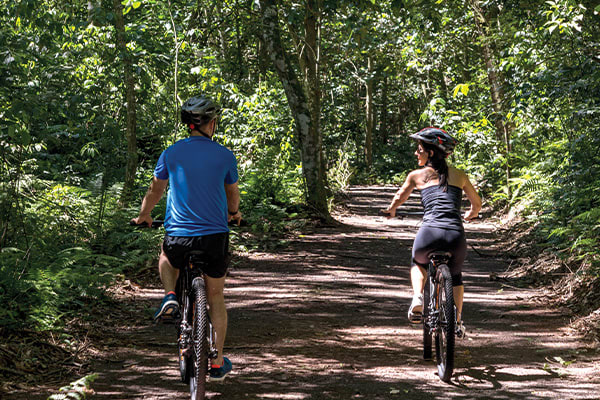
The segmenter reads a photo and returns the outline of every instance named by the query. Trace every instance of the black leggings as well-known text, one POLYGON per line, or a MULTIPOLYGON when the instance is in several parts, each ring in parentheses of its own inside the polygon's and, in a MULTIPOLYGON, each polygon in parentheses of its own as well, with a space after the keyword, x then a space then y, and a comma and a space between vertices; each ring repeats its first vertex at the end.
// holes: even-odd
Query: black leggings
POLYGON ((464 231, 452 230, 426 226, 422 226, 419 230, 414 240, 412 252, 412 263, 426 269, 429 263, 429 254, 434 251, 447 251, 453 254, 448 264, 452 278, 453 287, 463 285, 462 278, 462 266, 466 256, 467 246, 464 231))

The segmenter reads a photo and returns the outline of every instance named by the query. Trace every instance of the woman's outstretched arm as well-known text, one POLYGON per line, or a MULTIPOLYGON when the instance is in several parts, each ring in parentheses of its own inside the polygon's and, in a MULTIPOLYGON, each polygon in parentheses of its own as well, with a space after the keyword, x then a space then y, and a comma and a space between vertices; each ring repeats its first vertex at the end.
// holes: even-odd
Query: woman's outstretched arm
POLYGON ((471 204, 470 209, 466 211, 464 219, 468 221, 473 219, 477 217, 482 207, 481 199, 477 192, 470 181, 467 175, 463 173, 464 174, 463 185, 463 189, 467 197, 471 204))
POLYGON ((384 212, 389 215, 390 218, 395 217, 395 213, 397 208, 406 201, 416 186, 415 179, 415 173, 418 171, 413 171, 408 175, 406 180, 400 189, 396 193, 391 203, 388 207, 384 212))

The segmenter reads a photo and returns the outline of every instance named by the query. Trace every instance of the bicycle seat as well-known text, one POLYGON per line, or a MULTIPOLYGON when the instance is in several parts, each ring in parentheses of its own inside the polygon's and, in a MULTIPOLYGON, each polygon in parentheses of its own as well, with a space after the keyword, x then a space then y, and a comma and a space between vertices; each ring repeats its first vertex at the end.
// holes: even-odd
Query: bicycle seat
POLYGON ((429 258, 437 263, 444 263, 448 261, 452 256, 452 253, 445 251, 431 251, 433 252, 429 253, 429 258))
POLYGON ((202 250, 193 250, 186 253, 185 258, 189 260, 188 262, 194 265, 199 265, 206 264, 206 253, 202 250))

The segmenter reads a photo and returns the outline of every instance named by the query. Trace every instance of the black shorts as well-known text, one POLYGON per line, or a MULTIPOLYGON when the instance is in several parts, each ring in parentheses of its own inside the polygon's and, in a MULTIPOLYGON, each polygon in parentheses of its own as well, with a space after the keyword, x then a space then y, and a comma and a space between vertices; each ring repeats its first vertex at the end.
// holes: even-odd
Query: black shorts
POLYGON ((224 232, 205 236, 183 237, 165 235, 162 248, 169 261, 174 268, 180 269, 185 266, 186 260, 186 255, 191 251, 201 251, 205 253, 200 258, 203 265, 199 265, 203 272, 210 277, 215 278, 222 278, 226 274, 229 264, 229 232, 224 232))
POLYGON ((429 254, 433 251, 446 251, 453 254, 448 263, 452 278, 453 286, 459 286, 463 284, 462 279, 462 266, 466 257, 467 247, 464 231, 446 229, 427 226, 422 226, 418 232, 413 243, 412 256, 413 263, 426 269, 429 263, 429 254))

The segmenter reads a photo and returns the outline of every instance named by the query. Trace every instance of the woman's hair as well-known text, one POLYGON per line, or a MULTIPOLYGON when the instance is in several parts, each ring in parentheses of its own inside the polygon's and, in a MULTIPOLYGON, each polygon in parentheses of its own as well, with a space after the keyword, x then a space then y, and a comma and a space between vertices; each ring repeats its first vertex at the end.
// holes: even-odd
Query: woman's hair
MULTIPOLYGON (((422 141, 419 141, 423 148, 429 155, 428 159, 425 165, 433 168, 437 172, 439 179, 439 185, 446 193, 448 186, 448 166, 446 162, 447 154, 434 145, 429 144, 422 141), (429 152, 433 152, 433 155, 430 155, 432 153, 429 152)), ((431 177, 427 179, 428 181, 434 177, 431 177)))

